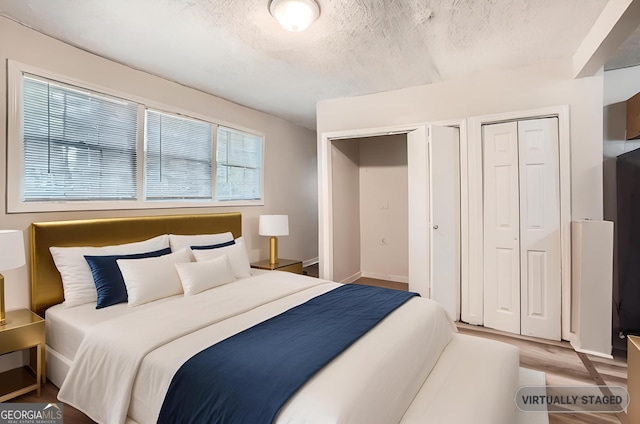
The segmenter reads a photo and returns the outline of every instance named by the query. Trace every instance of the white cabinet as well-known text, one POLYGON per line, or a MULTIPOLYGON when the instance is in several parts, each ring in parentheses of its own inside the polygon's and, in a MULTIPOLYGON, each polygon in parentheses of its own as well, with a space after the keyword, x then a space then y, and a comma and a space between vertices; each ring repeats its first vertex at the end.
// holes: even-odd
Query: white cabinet
POLYGON ((580 220, 571 222, 572 242, 572 329, 576 336, 571 342, 576 351, 607 357, 611 357, 612 346, 611 339, 612 317, 612 302, 603 301, 611 298, 612 294, 613 258, 613 223, 608 221, 580 220))

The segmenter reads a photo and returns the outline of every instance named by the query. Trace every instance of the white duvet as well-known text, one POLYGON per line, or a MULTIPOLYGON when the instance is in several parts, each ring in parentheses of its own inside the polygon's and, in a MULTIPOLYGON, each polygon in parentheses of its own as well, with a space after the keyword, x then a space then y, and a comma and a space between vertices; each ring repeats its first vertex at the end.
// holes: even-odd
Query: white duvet
MULTIPOLYGON (((99 423, 124 423, 127 416, 140 424, 156 422, 163 400, 173 375, 192 355, 217 342, 332 289, 339 284, 289 273, 269 272, 209 290, 194 296, 183 297, 113 319, 95 326, 84 338, 59 393, 59 399, 79 409, 99 423)), ((429 299, 413 298, 390 315, 305 384, 280 411, 276 423, 398 423, 456 330, 443 308, 429 299)))

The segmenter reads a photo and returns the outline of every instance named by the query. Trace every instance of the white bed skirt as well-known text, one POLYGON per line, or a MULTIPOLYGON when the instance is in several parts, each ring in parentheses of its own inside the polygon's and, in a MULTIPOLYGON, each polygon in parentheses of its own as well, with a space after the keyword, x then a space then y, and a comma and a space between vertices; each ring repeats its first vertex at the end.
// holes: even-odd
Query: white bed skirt
POLYGON ((72 360, 64 356, 46 344, 46 372, 48 381, 53 383, 58 389, 62 385, 70 368, 72 360))

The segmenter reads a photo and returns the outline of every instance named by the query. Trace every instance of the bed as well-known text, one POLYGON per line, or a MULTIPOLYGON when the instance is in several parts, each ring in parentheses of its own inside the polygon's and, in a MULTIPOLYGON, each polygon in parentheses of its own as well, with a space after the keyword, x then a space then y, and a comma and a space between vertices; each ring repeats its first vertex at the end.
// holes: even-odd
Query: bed
MULTIPOLYGON (((49 251, 49 247, 104 246, 136 242, 167 234, 197 235, 230 232, 235 239, 241 238, 242 218, 239 213, 220 214, 143 217, 36 223, 31 228, 32 309, 46 319, 47 376, 60 390, 60 399, 81 410, 97 422, 112 423, 120 422, 139 423, 156 422, 173 377, 193 355, 253 326, 341 287, 338 283, 283 272, 252 270, 250 275, 191 296, 176 294, 131 307, 121 303, 99 309, 91 302, 65 308, 61 277, 49 251)), ((539 375, 520 369, 517 348, 493 341, 458 334, 443 308, 431 300, 415 297, 400 306, 308 380, 279 410, 275 423, 422 423, 426 422, 527 423, 547 423, 546 415, 518 413, 513 395, 521 384, 544 384, 539 375)))

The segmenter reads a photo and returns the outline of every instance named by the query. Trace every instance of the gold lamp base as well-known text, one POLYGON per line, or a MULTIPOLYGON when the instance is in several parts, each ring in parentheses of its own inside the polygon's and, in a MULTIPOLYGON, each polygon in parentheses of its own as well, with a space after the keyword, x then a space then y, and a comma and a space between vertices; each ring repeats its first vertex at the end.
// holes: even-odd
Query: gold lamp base
POLYGON ((270 265, 277 265, 278 263, 278 242, 277 237, 271 235, 270 240, 270 265))

